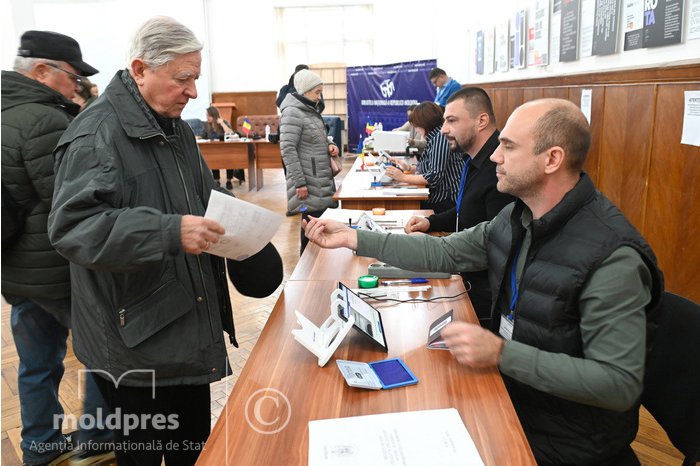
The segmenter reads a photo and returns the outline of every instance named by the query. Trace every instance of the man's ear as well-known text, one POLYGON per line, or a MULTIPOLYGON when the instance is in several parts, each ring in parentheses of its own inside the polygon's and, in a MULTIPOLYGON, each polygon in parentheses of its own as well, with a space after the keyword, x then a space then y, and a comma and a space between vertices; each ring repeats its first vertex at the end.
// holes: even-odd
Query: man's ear
POLYGON ((478 117, 478 129, 481 130, 487 128, 490 123, 490 118, 488 114, 486 113, 481 113, 478 117))
POLYGON ((143 83, 146 67, 145 63, 139 58, 135 58, 131 63, 130 68, 131 74, 137 85, 142 85, 143 83))
POLYGON ((545 154, 546 158, 545 165, 544 169, 546 174, 552 174, 564 168, 565 162, 565 152, 563 148, 559 146, 554 146, 547 150, 545 154))
POLYGON ((47 81, 50 73, 51 73, 50 67, 43 63, 36 63, 32 69, 30 74, 33 79, 43 84, 47 85, 47 81))

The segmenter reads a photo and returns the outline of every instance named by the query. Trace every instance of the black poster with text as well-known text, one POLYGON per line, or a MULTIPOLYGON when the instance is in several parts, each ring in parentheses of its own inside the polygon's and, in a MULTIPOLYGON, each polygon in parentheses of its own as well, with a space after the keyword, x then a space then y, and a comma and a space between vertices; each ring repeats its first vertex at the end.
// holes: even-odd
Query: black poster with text
POLYGON ((683 4, 683 0, 646 0, 644 10, 643 47, 654 47, 681 43, 682 36, 683 4))
POLYGON ((578 60, 578 48, 579 20, 580 0, 562 0, 561 11, 560 53, 560 62, 567 62, 578 60))
POLYGON ((592 55, 606 55, 615 53, 617 50, 617 45, 619 18, 619 0, 597 0, 596 6, 593 38, 592 55))

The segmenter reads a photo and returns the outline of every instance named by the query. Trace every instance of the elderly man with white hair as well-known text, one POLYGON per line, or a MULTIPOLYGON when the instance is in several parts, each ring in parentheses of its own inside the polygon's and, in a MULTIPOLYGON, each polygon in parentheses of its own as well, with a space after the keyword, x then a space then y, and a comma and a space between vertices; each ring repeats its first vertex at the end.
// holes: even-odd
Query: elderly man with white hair
POLYGON ((269 295, 282 280, 281 259, 271 243, 246 261, 227 261, 206 253, 212 243, 218 242, 225 229, 217 222, 203 217, 212 189, 219 189, 199 152, 191 128, 179 117, 187 102, 198 95, 195 84, 200 75, 202 44, 187 27, 170 18, 158 17, 147 21, 134 36, 127 70, 118 71, 100 99, 78 116, 59 142, 56 152, 56 181, 53 206, 49 221, 49 233, 53 246, 70 261, 73 290, 74 346, 76 355, 96 376, 98 385, 118 419, 118 464, 160 465, 164 455, 166 464, 194 464, 210 431, 210 383, 229 374, 224 332, 237 347, 226 278, 226 265, 233 282, 241 293, 257 297, 269 295))

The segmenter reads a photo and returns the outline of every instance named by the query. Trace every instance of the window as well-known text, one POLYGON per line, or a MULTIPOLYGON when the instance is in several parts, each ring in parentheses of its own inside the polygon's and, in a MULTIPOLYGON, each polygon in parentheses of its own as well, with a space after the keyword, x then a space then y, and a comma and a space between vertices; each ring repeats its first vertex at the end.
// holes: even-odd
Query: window
POLYGON ((285 70, 293 70, 297 64, 330 63, 361 64, 371 61, 373 53, 373 41, 371 35, 367 34, 364 26, 372 15, 372 5, 349 5, 345 6, 282 7, 276 9, 280 34, 279 39, 278 51, 285 70))

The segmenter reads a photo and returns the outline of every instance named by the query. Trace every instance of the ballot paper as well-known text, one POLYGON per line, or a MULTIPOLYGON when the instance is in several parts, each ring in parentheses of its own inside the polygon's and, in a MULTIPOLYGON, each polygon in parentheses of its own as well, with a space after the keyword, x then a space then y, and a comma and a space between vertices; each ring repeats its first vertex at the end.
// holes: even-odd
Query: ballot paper
POLYGON ((309 445, 308 466, 354 466, 358 465, 389 466, 462 465, 483 465, 483 462, 457 410, 451 409, 442 409, 371 415, 345 418, 309 421, 309 445))
POLYGON ((257 253, 270 241, 283 221, 283 217, 268 210, 217 191, 213 191, 204 217, 214 219, 221 224, 225 230, 225 234, 221 237, 219 243, 212 243, 206 253, 236 260, 243 260, 257 253))

